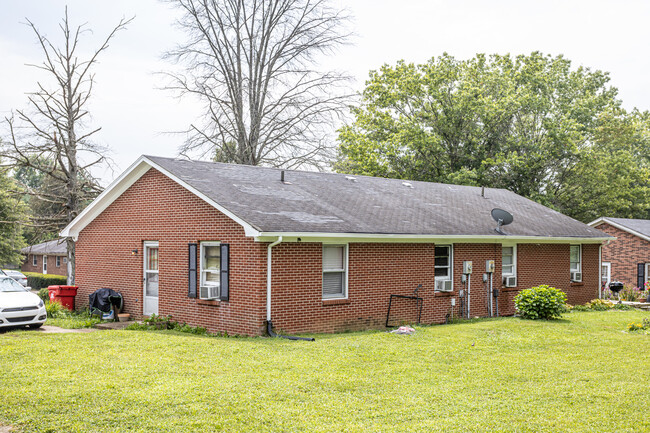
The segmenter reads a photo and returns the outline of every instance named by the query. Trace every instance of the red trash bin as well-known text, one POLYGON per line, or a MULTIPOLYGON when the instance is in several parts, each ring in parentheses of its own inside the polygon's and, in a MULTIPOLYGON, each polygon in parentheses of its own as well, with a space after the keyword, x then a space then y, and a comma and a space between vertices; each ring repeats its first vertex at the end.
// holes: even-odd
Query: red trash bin
POLYGON ((50 302, 58 302, 68 309, 70 310, 74 310, 75 304, 75 297, 77 293, 78 286, 53 285, 48 287, 49 296, 50 302))

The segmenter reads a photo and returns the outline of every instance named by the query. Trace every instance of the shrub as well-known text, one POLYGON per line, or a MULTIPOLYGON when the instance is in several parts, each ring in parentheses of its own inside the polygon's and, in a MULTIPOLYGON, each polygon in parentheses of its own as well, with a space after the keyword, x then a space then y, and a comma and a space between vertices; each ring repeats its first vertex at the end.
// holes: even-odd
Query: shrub
POLYGON ((572 311, 584 312, 585 311, 591 311, 591 310, 588 305, 575 305, 577 306, 573 306, 572 311))
POLYGON ((40 290, 47 287, 51 285, 66 285, 68 279, 64 276, 28 272, 24 272, 25 276, 26 276, 28 281, 28 285, 34 290, 40 290))
POLYGON ((523 290, 515 298, 515 306, 519 313, 523 318, 532 320, 541 319, 547 320, 561 317, 563 311, 564 311, 567 298, 564 292, 556 288, 544 284, 539 286, 523 290))
POLYGON ((49 292, 47 288, 42 288, 38 291, 38 295, 44 302, 48 302, 49 300, 49 292))
POLYGON ((48 317, 53 318, 65 318, 68 314, 68 310, 64 307, 63 307, 61 303, 57 302, 53 302, 45 301, 45 306, 48 317))
POLYGON ((614 304, 610 301, 599 299, 593 299, 593 300, 587 303, 586 306, 595 311, 605 311, 613 308, 614 304))

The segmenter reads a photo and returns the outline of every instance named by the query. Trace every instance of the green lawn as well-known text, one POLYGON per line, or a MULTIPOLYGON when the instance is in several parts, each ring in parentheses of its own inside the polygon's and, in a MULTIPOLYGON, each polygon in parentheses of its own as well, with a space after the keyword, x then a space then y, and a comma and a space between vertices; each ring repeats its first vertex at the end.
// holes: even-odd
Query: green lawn
POLYGON ((177 432, 198 431, 261 432, 477 432, 490 431, 523 432, 650 432, 650 421, 646 415, 649 395, 650 335, 623 333, 629 321, 639 322, 650 314, 638 311, 568 313, 562 321, 538 322, 509 318, 418 328, 415 336, 400 336, 383 332, 371 332, 316 336, 316 342, 298 342, 276 339, 213 338, 175 333, 136 331, 105 331, 82 334, 46 334, 34 332, 0 333, 0 382, 3 388, 0 423, 15 425, 27 432, 177 432))

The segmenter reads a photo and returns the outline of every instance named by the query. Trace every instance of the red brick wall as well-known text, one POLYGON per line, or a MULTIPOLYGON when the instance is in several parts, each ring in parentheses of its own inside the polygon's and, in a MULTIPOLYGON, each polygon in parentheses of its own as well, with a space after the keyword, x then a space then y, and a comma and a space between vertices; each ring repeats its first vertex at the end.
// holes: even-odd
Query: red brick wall
MULTIPOLYGON (((52 255, 47 255, 47 274, 60 275, 67 276, 67 265, 64 261, 64 256, 60 256, 60 265, 58 268, 56 265, 56 256, 52 255)), ((36 255, 37 260, 37 264, 35 267, 33 264, 33 255, 30 254, 26 256, 25 262, 22 264, 21 269, 22 272, 30 272, 43 273, 43 255, 36 255)))
MULTIPOLYGON (((495 259, 496 269, 493 279, 493 288, 502 290, 499 300, 499 314, 514 315, 514 297, 520 290, 542 284, 554 286, 566 292, 570 303, 581 304, 598 297, 598 245, 583 245, 583 283, 570 283, 569 244, 519 244, 517 251, 518 288, 501 288, 501 244, 454 244, 454 291, 450 293, 434 293, 434 244, 349 244, 349 277, 348 299, 336 301, 322 300, 321 291, 322 278, 321 243, 290 244, 284 243, 273 248, 273 322, 276 327, 287 332, 332 332, 352 329, 381 328, 385 323, 390 294, 411 295, 419 283, 423 285, 420 295, 423 299, 422 323, 443 323, 451 308, 451 298, 456 298, 455 317, 460 314, 459 291, 464 288, 461 279, 463 260, 473 261, 473 273, 470 280, 471 290, 470 302, 471 316, 487 316, 487 286, 482 280, 486 260, 495 259)), ((396 299, 391 310, 391 324, 398 324, 402 321, 413 323, 417 313, 415 301, 396 299)))
POLYGON ((143 310, 143 241, 159 241, 159 315, 173 315, 175 320, 205 327, 210 331, 257 335, 262 332, 265 312, 265 274, 266 246, 244 236, 243 228, 185 189, 152 168, 81 232, 76 245, 76 283, 80 287, 76 302, 82 308, 88 305, 88 295, 99 288, 105 287, 120 291, 125 298, 125 311, 140 318, 143 310), (207 305, 196 299, 188 298, 188 244, 200 241, 219 241, 230 244, 230 302, 211 302, 219 305, 207 305), (138 250, 137 255, 131 255, 134 249, 138 250))
MULTIPOLYGON (((266 245, 246 237, 240 226, 188 191, 152 168, 80 233, 76 248, 76 280, 80 288, 76 302, 79 307, 87 306, 89 294, 102 286, 121 291, 125 298, 125 311, 137 317, 142 315, 143 241, 159 241, 159 314, 173 316, 175 320, 205 327, 212 332, 258 335, 263 333, 266 314, 266 245), (188 274, 188 242, 219 241, 230 244, 230 301, 208 303, 187 297, 188 274)), ((501 288, 501 244, 478 244, 464 243, 454 245, 454 291, 450 293, 434 293, 434 244, 376 243, 349 243, 348 299, 322 301, 322 243, 284 243, 273 248, 273 271, 272 320, 277 329, 289 333, 316 332, 333 332, 352 329, 382 328, 385 323, 390 294, 411 295, 416 287, 421 284, 420 296, 424 299, 421 319, 423 323, 443 323, 451 310, 451 297, 456 300, 455 316, 459 315, 462 266, 463 260, 472 260, 474 267, 471 283, 471 316, 487 315, 487 293, 482 280, 486 259, 496 260, 493 288, 501 288)), ((551 284, 568 292, 570 302, 581 303, 596 297, 598 288, 598 246, 583 246, 583 285, 571 285, 569 281, 569 245, 533 245, 520 244, 517 251, 518 288, 503 293, 499 300, 500 315, 514 314, 513 297, 517 290, 540 284, 551 284)), ((415 322, 417 311, 415 301, 396 299, 391 314, 391 323, 415 322)))
POLYGON ((611 281, 622 281, 626 286, 637 287, 637 263, 650 263, 650 242, 615 227, 607 223, 603 223, 595 227, 617 238, 607 245, 603 245, 602 252, 602 262, 611 262, 611 281))

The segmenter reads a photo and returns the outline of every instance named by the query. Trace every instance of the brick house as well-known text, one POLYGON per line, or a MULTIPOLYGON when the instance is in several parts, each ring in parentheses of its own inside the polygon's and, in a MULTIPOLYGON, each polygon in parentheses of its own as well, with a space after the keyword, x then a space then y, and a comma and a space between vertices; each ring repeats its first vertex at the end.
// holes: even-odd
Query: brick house
POLYGON ((588 224, 616 238, 603 245, 601 261, 601 279, 603 286, 613 281, 619 281, 630 287, 643 287, 645 282, 650 281, 650 220, 602 217, 588 224))
POLYGON ((264 334, 269 320, 279 330, 292 333, 326 332, 384 327, 391 295, 402 295, 391 302, 391 323, 414 322, 420 314, 421 323, 444 323, 448 316, 468 313, 472 316, 513 315, 513 298, 520 289, 547 283, 567 292, 570 303, 584 303, 598 296, 600 246, 611 236, 506 190, 324 173, 298 171, 142 156, 114 182, 61 233, 76 240, 76 282, 80 287, 76 305, 87 305, 89 294, 104 286, 123 293, 126 311, 137 317, 154 313, 173 316, 175 320, 205 327, 210 331, 252 335, 264 334), (508 209, 515 220, 499 234, 490 211, 495 208, 508 209), (495 299, 489 296, 490 280, 500 295, 495 299))
POLYGON ((22 248, 21 252, 25 258, 21 267, 21 271, 26 272, 32 272, 67 276, 67 248, 65 239, 58 239, 22 248))

